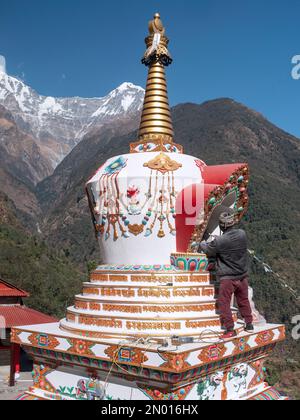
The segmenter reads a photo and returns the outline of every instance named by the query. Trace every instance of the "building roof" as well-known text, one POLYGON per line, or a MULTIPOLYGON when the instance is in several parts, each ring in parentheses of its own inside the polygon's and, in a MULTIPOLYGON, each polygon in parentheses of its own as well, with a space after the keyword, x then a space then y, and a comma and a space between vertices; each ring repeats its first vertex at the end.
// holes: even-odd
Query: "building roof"
POLYGON ((9 328, 13 327, 33 325, 44 324, 48 324, 52 323, 57 322, 56 318, 49 316, 35 310, 25 307, 27 306, 16 305, 6 306, 0 305, 0 317, 3 317, 5 320, 5 328, 9 328))
POLYGON ((28 293, 17 287, 1 279, 0 280, 0 297, 29 297, 29 293, 28 293))

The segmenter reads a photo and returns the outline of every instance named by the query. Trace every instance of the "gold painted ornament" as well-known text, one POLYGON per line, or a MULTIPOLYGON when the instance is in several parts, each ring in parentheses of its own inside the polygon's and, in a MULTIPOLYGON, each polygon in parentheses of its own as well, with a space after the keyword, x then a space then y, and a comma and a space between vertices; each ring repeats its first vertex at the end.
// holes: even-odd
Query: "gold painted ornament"
POLYGON ((174 160, 172 160, 169 156, 162 152, 158 155, 152 160, 147 163, 143 164, 145 165, 143 166, 153 170, 161 172, 162 174, 166 174, 168 172, 172 172, 176 171, 183 166, 179 163, 174 160))

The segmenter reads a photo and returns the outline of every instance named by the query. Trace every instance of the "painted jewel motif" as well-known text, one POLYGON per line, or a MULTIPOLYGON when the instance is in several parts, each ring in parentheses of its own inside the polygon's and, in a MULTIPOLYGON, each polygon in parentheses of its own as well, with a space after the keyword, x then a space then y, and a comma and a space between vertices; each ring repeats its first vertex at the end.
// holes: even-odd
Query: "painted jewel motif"
POLYGON ((139 349, 129 348, 126 347, 120 348, 120 346, 110 346, 112 347, 108 347, 105 351, 105 354, 113 361, 115 361, 127 363, 131 363, 141 365, 148 361, 148 357, 146 356, 144 352, 139 349))
POLYGON ((32 345, 40 347, 46 347, 50 349, 54 349, 60 344, 58 340, 54 337, 53 336, 49 336, 46 334, 36 334, 32 333, 28 338, 28 340, 32 345))
POLYGON ((204 363, 208 363, 213 361, 217 361, 223 358, 227 350, 224 344, 216 344, 218 345, 213 345, 204 349, 200 354, 198 357, 200 361, 204 363))
POLYGON ((258 334, 255 340, 256 344, 259 346, 263 346, 272 342, 274 338, 275 335, 274 335, 273 331, 267 330, 269 331, 264 331, 258 334))

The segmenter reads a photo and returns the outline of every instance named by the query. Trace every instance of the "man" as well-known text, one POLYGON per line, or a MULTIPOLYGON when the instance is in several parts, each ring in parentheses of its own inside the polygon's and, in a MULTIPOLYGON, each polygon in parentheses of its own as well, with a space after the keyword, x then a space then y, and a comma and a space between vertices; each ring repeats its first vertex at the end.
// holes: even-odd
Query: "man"
POLYGON ((219 225, 223 235, 215 238, 212 242, 202 242, 200 245, 200 251, 206 253, 208 257, 216 259, 216 270, 217 278, 220 282, 218 305, 221 317, 222 326, 226 330, 222 338, 227 339, 236 336, 234 329, 234 322, 231 310, 231 306, 232 296, 235 295, 240 312, 246 323, 245 331, 250 332, 254 331, 252 314, 248 294, 248 256, 247 239, 246 234, 243 230, 235 228, 235 215, 233 210, 229 209, 228 211, 221 214, 219 221, 219 225))

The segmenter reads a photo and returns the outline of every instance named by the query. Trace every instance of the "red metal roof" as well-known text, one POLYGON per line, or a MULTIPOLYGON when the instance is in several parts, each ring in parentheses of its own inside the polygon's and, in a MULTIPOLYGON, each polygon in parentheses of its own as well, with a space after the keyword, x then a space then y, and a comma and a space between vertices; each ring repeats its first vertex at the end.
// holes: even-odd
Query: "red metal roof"
POLYGON ((5 280, 0 279, 0 297, 27 297, 30 295, 29 294, 21 289, 20 289, 13 285, 4 281, 5 280))
POLYGON ((55 318, 44 314, 35 310, 20 305, 4 306, 0 305, 0 317, 3 317, 5 320, 5 327, 8 328, 19 326, 36 325, 41 324, 45 324, 57 322, 55 318))

